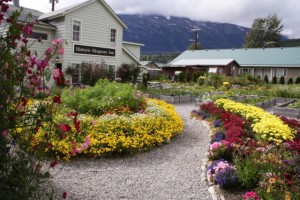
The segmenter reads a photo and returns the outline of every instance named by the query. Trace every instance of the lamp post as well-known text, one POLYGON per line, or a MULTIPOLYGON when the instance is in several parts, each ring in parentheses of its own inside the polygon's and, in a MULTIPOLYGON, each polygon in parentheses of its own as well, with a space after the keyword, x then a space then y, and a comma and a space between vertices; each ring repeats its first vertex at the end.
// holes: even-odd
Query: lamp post
POLYGON ((195 45, 194 50, 197 50, 197 43, 198 35, 198 31, 200 31, 200 28, 195 28, 197 29, 192 29, 192 31, 195 31, 195 45))

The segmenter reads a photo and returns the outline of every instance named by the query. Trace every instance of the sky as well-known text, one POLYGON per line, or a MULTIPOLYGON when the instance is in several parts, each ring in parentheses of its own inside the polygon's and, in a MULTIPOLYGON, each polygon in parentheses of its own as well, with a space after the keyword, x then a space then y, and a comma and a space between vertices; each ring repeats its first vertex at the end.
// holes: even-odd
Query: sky
MULTIPOLYGON (((300 38, 300 17, 298 16, 300 13, 300 0, 106 0, 106 3, 118 14, 151 14, 167 16, 171 16, 186 17, 194 20, 209 21, 213 22, 230 23, 250 28, 255 18, 265 18, 270 15, 277 14, 278 18, 281 19, 284 26, 282 33, 291 39, 300 38)), ((48 0, 19 0, 21 6, 39 10, 43 12, 51 12, 51 5, 48 0)), ((55 7, 56 10, 67 6, 86 1, 87 0, 59 0, 59 3, 55 7)))

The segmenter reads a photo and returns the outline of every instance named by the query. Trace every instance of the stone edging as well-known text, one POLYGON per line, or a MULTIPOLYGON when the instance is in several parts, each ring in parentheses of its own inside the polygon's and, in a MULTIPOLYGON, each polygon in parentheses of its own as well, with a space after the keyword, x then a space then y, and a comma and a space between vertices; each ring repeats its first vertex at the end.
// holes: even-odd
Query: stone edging
MULTIPOLYGON (((204 158, 202 159, 201 172, 202 170, 201 176, 201 180, 202 182, 206 182, 208 187, 208 190, 211 195, 213 200, 225 200, 225 198, 221 191, 220 187, 211 181, 211 177, 208 175, 207 171, 207 167, 209 163, 209 161, 207 157, 204 158)), ((199 120, 204 126, 209 134, 210 132, 210 127, 206 121, 200 120, 199 120)), ((207 151, 206 156, 207 156, 207 152, 208 153, 207 151)))

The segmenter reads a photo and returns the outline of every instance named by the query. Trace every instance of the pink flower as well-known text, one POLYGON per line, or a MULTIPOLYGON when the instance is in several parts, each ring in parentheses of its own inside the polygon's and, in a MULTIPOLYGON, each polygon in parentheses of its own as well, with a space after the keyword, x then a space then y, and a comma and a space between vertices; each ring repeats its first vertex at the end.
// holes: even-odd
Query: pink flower
POLYGON ((58 46, 62 45, 63 41, 62 39, 56 39, 52 40, 52 43, 55 47, 58 46))
POLYGON ((6 130, 2 131, 2 135, 5 139, 7 137, 8 133, 8 132, 9 131, 6 130))
POLYGON ((91 125, 96 125, 97 123, 95 120, 91 122, 91 125))
POLYGON ((51 54, 52 50, 51 46, 50 48, 49 46, 46 51, 46 54, 51 54))
POLYGON ((30 57, 30 61, 33 66, 36 62, 36 57, 30 57))
POLYGON ((54 80, 55 79, 60 77, 60 70, 58 69, 54 69, 53 76, 54 80))
POLYGON ((213 142, 215 143, 211 144, 209 148, 211 149, 209 150, 213 150, 218 148, 223 144, 220 142, 213 142))
POLYGON ((57 50, 58 54, 63 55, 64 53, 64 49, 62 48, 58 48, 57 50))

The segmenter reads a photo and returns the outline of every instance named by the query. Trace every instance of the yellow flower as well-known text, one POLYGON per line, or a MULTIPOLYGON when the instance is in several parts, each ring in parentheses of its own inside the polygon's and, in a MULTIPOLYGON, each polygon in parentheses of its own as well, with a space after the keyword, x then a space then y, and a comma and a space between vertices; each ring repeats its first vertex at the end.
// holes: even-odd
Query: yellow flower
POLYGON ((271 187, 269 185, 266 192, 269 193, 270 193, 271 189, 271 187))
POLYGON ((290 193, 291 192, 286 192, 285 199, 286 200, 291 200, 290 193))

